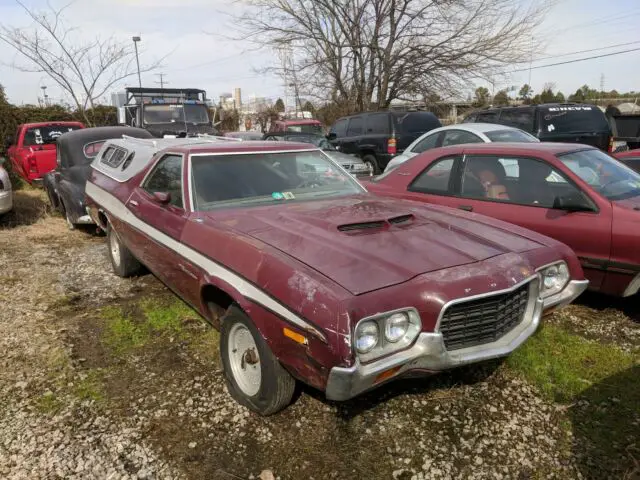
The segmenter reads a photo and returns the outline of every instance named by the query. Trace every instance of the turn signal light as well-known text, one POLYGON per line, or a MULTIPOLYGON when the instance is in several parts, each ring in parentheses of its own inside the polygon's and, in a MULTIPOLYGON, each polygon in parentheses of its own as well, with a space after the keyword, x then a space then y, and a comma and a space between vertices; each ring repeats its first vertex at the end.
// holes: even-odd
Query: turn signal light
POLYGON ((392 377, 399 371, 402 366, 403 365, 400 365, 387 370, 377 375, 374 381, 374 384, 376 384, 386 380, 392 377))
POLYGON ((302 335, 295 332, 287 328, 284 328, 283 331, 285 337, 289 338, 298 343, 304 345, 306 345, 308 342, 307 338, 302 335))

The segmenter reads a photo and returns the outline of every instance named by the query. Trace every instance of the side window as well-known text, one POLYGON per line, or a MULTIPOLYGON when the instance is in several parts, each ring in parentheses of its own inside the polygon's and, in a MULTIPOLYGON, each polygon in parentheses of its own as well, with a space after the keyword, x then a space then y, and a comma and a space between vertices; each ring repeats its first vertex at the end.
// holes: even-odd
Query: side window
POLYGON ((380 113, 376 114, 371 114, 366 117, 366 132, 369 133, 380 134, 389 133, 390 128, 389 115, 386 113, 380 113))
POLYGON ((182 198, 182 157, 178 155, 172 155, 170 154, 163 157, 158 163, 144 182, 143 189, 152 195, 155 192, 165 192, 171 195, 170 204, 180 208, 184 208, 182 198))
POLYGON ((475 135, 469 132, 461 130, 446 130, 444 136, 442 146, 446 146, 453 145, 471 143, 482 143, 482 139, 475 135))
POLYGON ((507 109, 503 110, 500 116, 500 123, 503 124, 521 129, 529 132, 533 130, 533 111, 529 108, 515 108, 513 109, 507 109))
POLYGON ((494 111, 490 112, 487 112, 479 113, 476 118, 475 121, 481 123, 485 122, 486 123, 497 123, 498 117, 498 112, 494 111))
POLYGON ((456 157, 441 159, 433 163, 417 176, 407 190, 428 193, 452 193, 450 189, 450 183, 452 172, 454 168, 456 157))
POLYGON ((331 130, 331 133, 333 133, 338 137, 342 137, 346 136, 348 119, 342 119, 337 121, 334 125, 331 130))
POLYGON ((354 117, 350 119, 349 124, 347 131, 347 136, 353 136, 362 134, 363 126, 363 121, 362 117, 354 117))
POLYGON ((421 153, 427 150, 432 149, 437 147, 438 140, 441 134, 440 132, 434 134, 426 136, 426 137, 416 144, 416 145, 412 150, 413 153, 421 153))
POLYGON ((552 208, 557 197, 570 197, 574 198, 583 197, 579 189, 567 180, 563 174, 544 161, 530 158, 500 158, 492 156, 470 156, 466 158, 462 180, 462 196, 470 198, 503 201, 514 204, 552 208))

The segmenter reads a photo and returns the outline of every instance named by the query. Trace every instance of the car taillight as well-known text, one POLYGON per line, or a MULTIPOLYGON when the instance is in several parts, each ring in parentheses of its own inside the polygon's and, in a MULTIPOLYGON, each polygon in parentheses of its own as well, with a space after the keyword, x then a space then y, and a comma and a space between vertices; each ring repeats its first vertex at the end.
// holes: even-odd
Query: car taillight
POLYGON ((38 170, 37 167, 36 157, 34 156, 29 156, 28 159, 28 163, 30 172, 37 173, 38 170))
POLYGON ((390 138, 389 140, 388 138, 387 153, 390 154, 395 155, 397 151, 396 145, 397 146, 395 138, 390 138))

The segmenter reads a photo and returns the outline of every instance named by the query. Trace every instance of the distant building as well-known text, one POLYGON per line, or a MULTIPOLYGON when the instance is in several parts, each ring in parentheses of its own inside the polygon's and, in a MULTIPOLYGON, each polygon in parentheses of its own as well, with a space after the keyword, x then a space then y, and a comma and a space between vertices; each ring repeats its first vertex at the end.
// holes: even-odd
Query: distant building
POLYGON ((235 88, 234 91, 234 95, 233 95, 235 103, 235 108, 239 110, 241 109, 242 105, 241 88, 235 88))
POLYGON ((123 90, 122 92, 115 92, 111 94, 111 100, 112 106, 117 107, 124 106, 126 103, 126 94, 123 90))

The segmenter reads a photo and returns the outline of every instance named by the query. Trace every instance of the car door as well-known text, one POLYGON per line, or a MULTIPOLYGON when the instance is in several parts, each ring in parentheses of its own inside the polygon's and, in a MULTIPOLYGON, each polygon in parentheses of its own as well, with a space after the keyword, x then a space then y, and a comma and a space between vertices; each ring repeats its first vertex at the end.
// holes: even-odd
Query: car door
POLYGON ((610 205, 598 205, 583 191, 563 173, 541 158, 523 157, 511 157, 495 155, 465 155, 461 167, 458 171, 459 198, 447 198, 447 205, 482 214, 524 227, 563 242, 573 249, 581 260, 592 287, 597 288, 601 285, 604 275, 600 266, 610 258, 612 214, 610 205), (557 198, 571 198, 585 207, 585 211, 569 211, 558 206, 557 198))
POLYGON ((178 253, 181 247, 180 239, 189 215, 185 207, 184 197, 184 160, 181 154, 168 153, 162 156, 143 181, 133 192, 127 203, 131 212, 143 222, 144 243, 134 248, 141 261, 170 287, 191 302, 197 290, 197 269, 178 253), (169 201, 165 203, 157 199, 156 193, 169 194, 169 201))
POLYGON ((364 123, 364 119, 361 115, 359 116, 351 117, 348 124, 346 134, 340 145, 340 150, 348 154, 359 154, 360 152, 359 146, 360 138, 363 133, 364 123))

